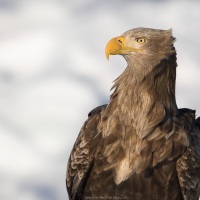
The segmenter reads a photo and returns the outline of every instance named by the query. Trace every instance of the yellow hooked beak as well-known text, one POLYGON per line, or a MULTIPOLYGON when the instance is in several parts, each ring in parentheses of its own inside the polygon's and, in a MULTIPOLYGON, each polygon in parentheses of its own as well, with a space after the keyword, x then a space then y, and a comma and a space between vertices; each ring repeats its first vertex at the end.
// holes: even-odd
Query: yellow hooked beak
POLYGON ((120 52, 123 48, 125 40, 126 39, 122 36, 118 37, 116 37, 110 40, 107 45, 106 47, 106 51, 105 49, 107 59, 109 60, 109 56, 111 55, 115 55, 120 53, 120 52))
POLYGON ((121 54, 121 55, 125 54, 129 54, 131 52, 137 52, 141 50, 125 45, 127 44, 126 40, 124 36, 118 36, 120 37, 116 37, 110 40, 107 45, 105 51, 106 56, 109 61, 109 56, 112 55, 121 54))

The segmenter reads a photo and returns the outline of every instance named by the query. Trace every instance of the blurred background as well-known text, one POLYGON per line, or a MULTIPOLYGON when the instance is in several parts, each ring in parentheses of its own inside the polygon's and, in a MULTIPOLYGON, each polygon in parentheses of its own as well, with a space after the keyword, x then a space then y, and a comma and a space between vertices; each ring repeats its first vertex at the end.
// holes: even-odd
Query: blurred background
POLYGON ((173 28, 174 35, 177 39, 175 45, 178 53, 177 84, 177 102, 180 107, 187 107, 198 110, 196 115, 200 115, 200 50, 200 16, 199 12, 200 6, 200 1, 148 0, 150 1, 115 0, 0 0, 0 200, 61 200, 68 199, 65 187, 65 176, 66 166, 70 151, 81 127, 87 117, 87 113, 97 105, 108 103, 112 81, 125 69, 126 64, 121 56, 112 56, 109 63, 105 58, 104 50, 107 43, 111 38, 117 36, 134 27, 148 27, 162 29, 173 28))

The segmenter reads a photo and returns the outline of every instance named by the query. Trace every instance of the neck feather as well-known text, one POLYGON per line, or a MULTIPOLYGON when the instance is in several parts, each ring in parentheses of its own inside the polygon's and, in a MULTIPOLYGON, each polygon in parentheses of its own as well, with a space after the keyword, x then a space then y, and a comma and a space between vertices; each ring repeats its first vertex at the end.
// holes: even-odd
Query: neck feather
MULTIPOLYGON (((172 54, 168 59, 163 59, 160 63, 155 66, 148 66, 148 69, 145 65, 143 71, 141 70, 141 66, 138 67, 133 64, 135 63, 130 63, 126 69, 123 73, 115 82, 113 86, 114 90, 113 94, 111 96, 111 100, 107 110, 116 115, 120 114, 118 117, 120 122, 129 125, 133 126, 137 131, 138 135, 143 138, 156 126, 163 121, 167 113, 173 116, 178 112, 175 96, 175 90, 176 68, 176 54, 172 54), (130 120, 125 122, 122 122, 123 119, 130 120), (151 68, 150 72, 147 71, 151 68)), ((106 116, 108 112, 104 111, 104 116, 106 116)))

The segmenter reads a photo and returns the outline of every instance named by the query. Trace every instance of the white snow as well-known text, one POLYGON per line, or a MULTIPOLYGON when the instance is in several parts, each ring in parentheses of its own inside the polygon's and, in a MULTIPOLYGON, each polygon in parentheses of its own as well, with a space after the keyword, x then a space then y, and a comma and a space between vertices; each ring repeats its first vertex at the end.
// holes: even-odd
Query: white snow
POLYGON ((126 63, 120 55, 111 57, 109 63, 106 59, 104 51, 107 42, 113 37, 120 35, 127 30, 136 27, 149 27, 163 29, 173 28, 174 35, 177 39, 175 46, 178 54, 177 87, 177 102, 180 107, 186 107, 198 110, 196 115, 200 115, 200 81, 199 77, 200 71, 200 42, 199 38, 200 32, 200 17, 199 13, 200 1, 168 1, 144 0, 140 1, 104 0, 99 1, 89 0, 18 0, 14 1, 8 0, 1 0, 0 5, 0 183, 1 187, 0 194, 0 200, 51 200, 68 199, 65 187, 65 175, 67 160, 71 149, 81 127, 87 117, 87 113, 96 106, 107 103, 109 98, 112 81, 126 68, 126 63))

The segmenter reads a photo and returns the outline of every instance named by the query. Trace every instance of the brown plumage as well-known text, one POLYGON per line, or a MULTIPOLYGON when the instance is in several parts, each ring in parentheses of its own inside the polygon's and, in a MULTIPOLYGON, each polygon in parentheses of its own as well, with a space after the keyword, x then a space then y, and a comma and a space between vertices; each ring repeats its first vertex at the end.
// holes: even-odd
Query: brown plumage
POLYGON ((160 30, 144 28, 138 28, 125 32, 122 36, 112 39, 108 44, 106 48, 106 56, 118 54, 123 55, 128 65, 124 72, 116 79, 112 89, 114 89, 108 104, 98 107, 90 112, 87 120, 82 128, 71 153, 68 163, 66 183, 70 200, 93 199, 119 199, 142 200, 197 200, 200 193, 200 119, 195 120, 195 111, 188 109, 178 109, 176 103, 175 95, 176 61, 176 52, 173 44, 175 40, 172 36, 171 30, 160 30))

